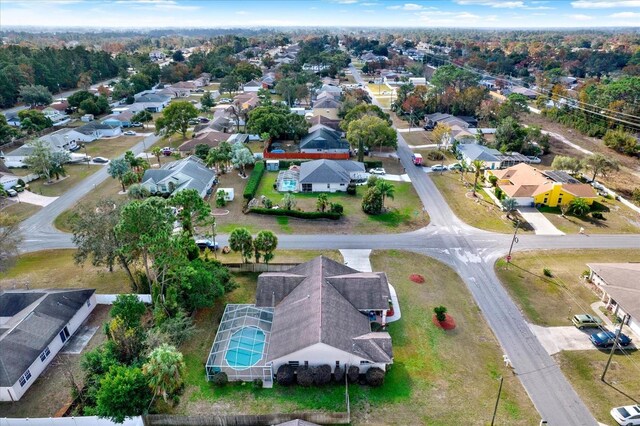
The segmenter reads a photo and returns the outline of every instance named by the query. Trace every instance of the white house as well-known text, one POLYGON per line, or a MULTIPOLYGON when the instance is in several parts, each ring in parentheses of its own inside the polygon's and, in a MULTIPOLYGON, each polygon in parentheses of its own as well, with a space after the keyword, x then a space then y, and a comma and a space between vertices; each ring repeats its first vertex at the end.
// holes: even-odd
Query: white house
POLYGON ((349 160, 332 160, 322 159, 302 163, 300 167, 298 189, 298 191, 305 192, 346 192, 349 182, 357 176, 365 173, 365 168, 363 163, 349 160))
POLYGON ((5 188, 3 189, 7 190, 18 184, 18 179, 19 181, 20 177, 15 175, 6 173, 0 172, 0 187, 5 188))
MULTIPOLYGON (((79 143, 86 142, 90 142, 100 137, 94 133, 84 133, 79 131, 82 127, 74 129, 68 128, 62 129, 39 138, 50 145, 53 150, 71 151, 78 149, 79 143)), ((6 167, 19 168, 25 166, 24 161, 27 157, 31 155, 33 151, 33 146, 28 143, 6 154, 4 160, 6 167)))
POLYGON ((593 263, 588 265, 590 272, 589 277, 590 281, 598 287, 602 294, 602 300, 612 312, 616 313, 621 319, 628 314, 629 318, 626 324, 640 339, 640 281, 638 278, 640 275, 640 263, 593 263))
POLYGON ((258 92, 263 86, 261 82, 255 80, 251 80, 243 85, 243 91, 246 92, 258 92))
POLYGON ((210 191, 214 183, 216 176, 215 172, 209 169, 198 157, 191 156, 180 160, 164 164, 160 169, 147 169, 143 175, 141 185, 146 188, 153 194, 173 194, 178 191, 186 189, 194 189, 204 198, 210 191))
POLYGON ((120 123, 102 123, 95 121, 83 126, 76 128, 77 132, 81 133, 89 137, 93 137, 92 141, 93 140, 105 137, 113 137, 121 135, 122 129, 120 123))
POLYGON ((9 290, 0 292, 0 401, 18 401, 46 368, 51 361, 94 309, 96 304, 95 289, 67 290, 9 290))

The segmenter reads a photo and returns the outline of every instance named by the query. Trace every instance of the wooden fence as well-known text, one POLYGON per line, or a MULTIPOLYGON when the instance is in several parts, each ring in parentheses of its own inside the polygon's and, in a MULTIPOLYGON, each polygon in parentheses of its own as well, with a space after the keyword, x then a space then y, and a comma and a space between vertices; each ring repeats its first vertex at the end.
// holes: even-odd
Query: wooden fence
POLYGON ((273 425, 299 419, 321 425, 350 424, 349 417, 346 412, 336 412, 334 413, 301 413, 279 414, 247 415, 219 415, 197 416, 155 415, 148 415, 143 418, 145 426, 252 426, 273 425))
POLYGON ((285 271, 298 265, 300 263, 276 263, 272 264, 256 263, 225 263, 225 266, 232 272, 280 272, 285 271))

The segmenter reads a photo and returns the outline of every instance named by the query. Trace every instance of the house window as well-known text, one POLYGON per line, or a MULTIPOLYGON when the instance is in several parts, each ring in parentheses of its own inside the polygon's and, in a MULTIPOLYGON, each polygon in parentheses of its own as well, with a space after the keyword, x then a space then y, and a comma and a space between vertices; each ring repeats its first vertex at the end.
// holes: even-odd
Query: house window
POLYGON ((562 202, 562 197, 559 197, 558 200, 558 204, 561 204, 562 202))
POLYGON ((336 361, 336 368, 339 368, 340 366, 340 361, 336 361))
POLYGON ((304 366, 307 367, 309 366, 309 362, 308 361, 304 361, 304 366))
POLYGON ((20 386, 23 387, 29 380, 32 377, 30 371, 27 369, 25 372, 19 379, 20 386))
POLYGON ((547 204, 548 200, 548 199, 546 196, 543 201, 543 204, 547 204))
POLYGON ((49 347, 46 347, 42 353, 40 355, 40 360, 43 362, 48 358, 50 354, 50 350, 49 347))
POLYGON ((89 307, 91 306, 91 301, 89 298, 86 302, 86 306, 89 307))
POLYGON ((303 183, 302 186, 302 192, 311 192, 312 190, 312 184, 308 183, 303 183))
POLYGON ((330 185, 328 182, 327 187, 327 189, 330 189, 330 185))
POLYGON ((343 187, 346 185, 343 183, 341 183, 340 186, 343 187))
POLYGON ((366 365, 370 364, 370 362, 366 360, 361 360, 360 363, 360 365, 366 365))
POLYGON ((63 330, 60 331, 59 335, 63 344, 70 336, 70 334, 67 327, 65 326, 63 330))
POLYGON ((289 361, 288 364, 293 367, 295 368, 299 367, 299 362, 297 361, 289 361))

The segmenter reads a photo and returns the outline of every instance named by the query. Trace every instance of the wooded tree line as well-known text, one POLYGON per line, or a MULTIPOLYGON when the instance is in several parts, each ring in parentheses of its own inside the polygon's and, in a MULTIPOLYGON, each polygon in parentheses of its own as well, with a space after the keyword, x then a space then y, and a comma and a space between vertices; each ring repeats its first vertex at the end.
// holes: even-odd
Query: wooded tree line
POLYGON ((81 79, 89 79, 93 82, 117 76, 120 69, 118 65, 107 52, 97 51, 90 51, 81 46, 70 49, 60 49, 50 48, 38 49, 12 45, 0 48, 0 107, 12 107, 18 100, 21 86, 32 85, 41 85, 47 87, 51 93, 56 93, 62 90, 77 88, 81 79))

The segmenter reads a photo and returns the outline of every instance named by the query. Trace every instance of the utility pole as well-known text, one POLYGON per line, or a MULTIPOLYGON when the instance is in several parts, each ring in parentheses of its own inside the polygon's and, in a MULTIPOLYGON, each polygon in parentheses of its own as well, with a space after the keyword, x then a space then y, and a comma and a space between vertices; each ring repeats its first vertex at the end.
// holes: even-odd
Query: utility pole
POLYGON ((516 228, 515 228, 512 240, 508 254, 506 258, 507 262, 507 268, 511 260, 511 256, 512 250, 514 243, 518 243, 517 232, 521 223, 518 219, 516 222, 516 228))
POLYGON ((501 394, 502 387, 503 383, 503 378, 501 375, 500 380, 500 382, 499 389, 495 405, 491 423, 491 426, 494 426, 496 414, 497 414, 497 410, 501 394))
POLYGON ((618 329, 615 336, 614 342, 612 346, 608 360, 601 377, 601 381, 605 382, 605 376, 612 360, 613 355, 615 350, 618 345, 619 337, 621 333, 622 329, 622 327, 626 322, 628 319, 628 314, 625 314, 619 328, 618 329))

